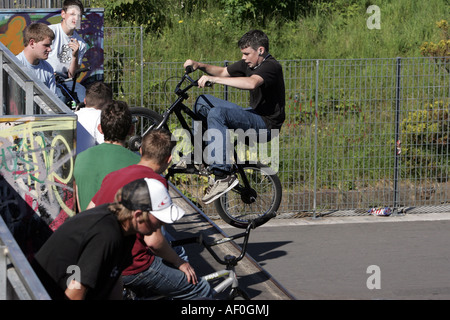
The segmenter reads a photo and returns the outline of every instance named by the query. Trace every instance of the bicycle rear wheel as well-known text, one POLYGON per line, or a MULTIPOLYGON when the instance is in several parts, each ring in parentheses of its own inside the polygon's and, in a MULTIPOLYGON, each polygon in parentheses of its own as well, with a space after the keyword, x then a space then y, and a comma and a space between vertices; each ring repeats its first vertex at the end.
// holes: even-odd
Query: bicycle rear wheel
POLYGON ((251 221, 257 218, 263 218, 258 220, 255 227, 262 225, 272 218, 280 206, 282 195, 282 189, 280 179, 269 166, 258 163, 256 164, 249 164, 243 165, 237 172, 239 183, 235 188, 218 198, 214 203, 219 216, 226 222, 232 226, 239 228, 246 228, 251 221), (248 188, 245 183, 245 179, 248 179, 248 188))
POLYGON ((163 119, 161 115, 154 111, 143 107, 131 107, 130 110, 132 114, 134 127, 133 132, 128 140, 127 146, 130 150, 135 151, 139 151, 139 146, 142 140, 142 136, 148 129, 152 127, 156 127, 163 119))

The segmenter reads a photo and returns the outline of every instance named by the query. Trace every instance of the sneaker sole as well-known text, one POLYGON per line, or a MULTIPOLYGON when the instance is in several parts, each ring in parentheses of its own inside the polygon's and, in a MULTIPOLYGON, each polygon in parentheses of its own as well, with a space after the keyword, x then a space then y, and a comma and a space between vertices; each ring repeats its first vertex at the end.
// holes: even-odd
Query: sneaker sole
POLYGON ((229 187, 222 192, 216 195, 207 201, 202 201, 206 204, 209 204, 217 199, 221 196, 229 191, 235 187, 239 182, 239 181, 237 178, 229 187))

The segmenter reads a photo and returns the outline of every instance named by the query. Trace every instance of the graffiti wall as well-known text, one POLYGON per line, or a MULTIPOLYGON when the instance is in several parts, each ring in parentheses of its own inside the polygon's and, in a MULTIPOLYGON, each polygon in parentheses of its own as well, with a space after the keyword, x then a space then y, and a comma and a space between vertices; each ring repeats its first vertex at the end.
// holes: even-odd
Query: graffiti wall
MULTIPOLYGON (((23 37, 22 33, 26 26, 33 22, 41 22, 49 25, 61 22, 61 10, 57 9, 0 9, 0 40, 15 56, 23 50, 23 37)), ((87 44, 88 49, 83 59, 82 67, 90 66, 91 70, 82 75, 78 80, 85 86, 97 80, 103 80, 103 9, 86 9, 86 13, 82 21, 81 27, 78 31, 87 44)))
POLYGON ((0 213, 20 245, 26 254, 32 254, 47 237, 55 229, 68 217, 74 215, 75 202, 73 197, 74 137, 76 122, 76 116, 34 116, 22 118, 0 117, 0 213))

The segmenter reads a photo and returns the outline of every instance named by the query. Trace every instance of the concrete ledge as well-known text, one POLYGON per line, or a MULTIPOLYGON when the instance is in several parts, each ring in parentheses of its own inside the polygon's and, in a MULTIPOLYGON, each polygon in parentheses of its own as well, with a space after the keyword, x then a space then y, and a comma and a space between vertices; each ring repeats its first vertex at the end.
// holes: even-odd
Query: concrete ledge
MULTIPOLYGON (((401 222, 433 221, 446 220, 450 220, 450 213, 423 213, 421 214, 411 214, 384 216, 356 216, 334 217, 327 216, 316 218, 309 218, 311 217, 304 218, 282 219, 272 219, 267 223, 259 227, 260 228, 275 226, 284 226, 307 225, 325 225, 338 224, 361 223, 378 223, 401 222)), ((219 228, 225 229, 232 228, 231 226, 221 221, 216 221, 219 228)))

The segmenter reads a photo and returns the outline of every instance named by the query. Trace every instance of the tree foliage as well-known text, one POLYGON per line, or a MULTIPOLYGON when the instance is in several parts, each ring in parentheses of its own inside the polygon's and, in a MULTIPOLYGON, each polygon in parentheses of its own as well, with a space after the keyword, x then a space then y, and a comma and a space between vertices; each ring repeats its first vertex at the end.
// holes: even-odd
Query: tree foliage
POLYGON ((436 43, 432 42, 425 42, 420 46, 421 53, 425 56, 430 57, 434 57, 435 61, 443 67, 448 72, 450 72, 450 59, 448 58, 450 55, 450 34, 449 25, 446 20, 442 20, 435 23, 440 30, 440 41, 436 43))

